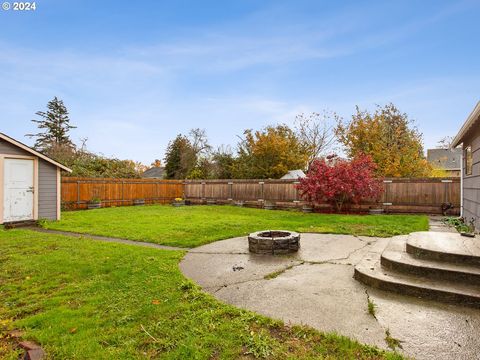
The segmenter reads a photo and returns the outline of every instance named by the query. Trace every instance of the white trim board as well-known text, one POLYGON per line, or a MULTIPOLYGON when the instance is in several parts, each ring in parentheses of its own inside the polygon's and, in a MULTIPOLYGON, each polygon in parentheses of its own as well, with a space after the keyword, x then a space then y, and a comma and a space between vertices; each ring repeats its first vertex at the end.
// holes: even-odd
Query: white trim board
POLYGON ((0 139, 4 139, 3 140, 8 142, 30 153, 35 156, 40 158, 66 171, 71 173, 73 171, 72 170, 65 166, 46 156, 37 151, 22 143, 2 133, 0 133, 0 139))
POLYGON ((468 132, 472 127, 480 118, 480 101, 479 101, 474 108, 463 125, 458 133, 453 140, 451 145, 451 149, 456 147, 462 143, 465 137, 468 132))

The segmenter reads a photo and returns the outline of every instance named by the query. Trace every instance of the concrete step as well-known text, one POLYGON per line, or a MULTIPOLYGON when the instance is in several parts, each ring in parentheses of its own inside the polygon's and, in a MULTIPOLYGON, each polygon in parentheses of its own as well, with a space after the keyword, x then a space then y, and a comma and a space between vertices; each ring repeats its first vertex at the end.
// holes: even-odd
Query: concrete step
POLYGON ((468 264, 480 267, 480 237, 470 238, 464 237, 457 233, 427 232, 417 232, 409 235, 406 244, 406 252, 417 258, 438 261, 449 262, 459 264, 468 264))
POLYGON ((372 253, 367 256, 355 267, 354 274, 355 279, 367 285, 380 289, 411 296, 478 308, 480 308, 480 286, 474 284, 469 285, 464 283, 452 281, 438 280, 432 279, 424 276, 409 274, 405 274, 387 269, 381 267, 380 254, 376 253, 372 253))
POLYGON ((393 238, 390 242, 381 256, 380 260, 381 264, 384 269, 392 270, 400 273, 418 275, 433 279, 462 282, 468 284, 473 284, 480 285, 480 267, 472 265, 461 263, 445 262, 418 258, 410 254, 405 252, 406 243, 405 239, 401 239, 393 238))
POLYGON ((35 220, 24 220, 20 221, 15 221, 7 222, 3 223, 5 229, 12 229, 24 227, 28 227, 33 226, 37 224, 37 221, 35 220))

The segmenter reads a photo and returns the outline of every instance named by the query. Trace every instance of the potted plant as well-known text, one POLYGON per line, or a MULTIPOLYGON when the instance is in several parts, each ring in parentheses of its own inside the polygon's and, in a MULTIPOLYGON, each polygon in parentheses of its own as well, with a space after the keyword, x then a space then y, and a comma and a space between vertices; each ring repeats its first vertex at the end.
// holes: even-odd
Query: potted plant
POLYGON ((454 207, 455 206, 451 203, 447 202, 446 203, 442 203, 441 208, 443 216, 447 216, 449 210, 453 209, 454 207))
POLYGON ((470 237, 475 237, 475 220, 473 217, 469 222, 468 224, 463 223, 463 227, 461 227, 461 230, 464 230, 460 232, 461 236, 470 237))
MULTIPOLYGON (((302 212, 307 213, 312 213, 314 210, 314 203, 313 198, 311 194, 307 192, 301 192, 301 196, 305 201, 302 206, 302 212)), ((299 189, 299 185, 297 185, 301 183, 298 182, 295 186, 297 190, 299 189)))
POLYGON ((89 209, 94 209, 101 208, 101 199, 97 197, 93 197, 89 202, 88 200, 87 207, 89 209))
POLYGON ((269 210, 274 210, 276 207, 275 203, 267 201, 264 204, 264 209, 269 210))
POLYGON ((185 205, 185 201, 181 198, 175 198, 173 202, 172 203, 173 206, 178 207, 185 205))
POLYGON ((145 204, 145 199, 134 199, 133 204, 135 206, 140 206, 145 204))
POLYGON ((369 214, 372 215, 381 215, 385 213, 385 207, 384 209, 383 204, 380 203, 380 199, 381 193, 380 191, 376 193, 372 199, 374 201, 374 205, 370 206, 369 209, 369 214))
POLYGON ((314 206, 312 202, 310 201, 307 203, 303 204, 302 208, 302 212, 307 213, 312 213, 314 209, 314 206))
POLYGON ((384 208, 381 207, 377 205, 378 206, 373 206, 369 208, 369 214, 372 215, 380 215, 385 213, 385 212, 384 208))

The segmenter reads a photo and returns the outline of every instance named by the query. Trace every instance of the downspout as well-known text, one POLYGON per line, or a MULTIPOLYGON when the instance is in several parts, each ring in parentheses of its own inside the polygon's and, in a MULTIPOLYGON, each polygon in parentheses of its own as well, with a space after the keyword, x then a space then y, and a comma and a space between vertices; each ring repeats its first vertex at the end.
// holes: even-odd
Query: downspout
POLYGON ((464 156, 463 143, 462 146, 462 151, 460 169, 461 173, 460 182, 460 216, 463 217, 464 209, 464 199, 463 195, 464 189, 463 185, 464 181, 464 156))

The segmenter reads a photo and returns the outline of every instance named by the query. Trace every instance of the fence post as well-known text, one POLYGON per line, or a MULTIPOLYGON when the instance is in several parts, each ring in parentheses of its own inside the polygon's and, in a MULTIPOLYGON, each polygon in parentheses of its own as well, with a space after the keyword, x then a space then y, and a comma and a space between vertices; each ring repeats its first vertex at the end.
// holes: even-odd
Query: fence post
POLYGON ((121 201, 122 199, 121 204, 122 207, 125 203, 124 198, 124 182, 125 184, 124 180, 122 180, 121 185, 121 195, 122 193, 121 201))
POLYGON ((383 204, 385 206, 389 206, 393 205, 392 202, 389 201, 389 185, 387 185, 392 183, 392 180, 383 180, 383 182, 385 185, 385 196, 383 204))
POLYGON ((296 203, 300 202, 299 201, 299 191, 296 185, 301 183, 298 181, 294 181, 293 184, 295 191, 295 197, 293 202, 296 203))
POLYGON ((77 207, 75 208, 79 208, 80 202, 80 182, 81 181, 77 180, 77 207))
POLYGON ((258 200, 260 201, 264 201, 264 182, 262 181, 258 183, 260 185, 260 189, 261 199, 258 200))
POLYGON ((202 193, 201 197, 202 195, 202 200, 205 200, 205 190, 206 184, 205 182, 201 182, 202 188, 202 193))
POLYGON ((445 203, 449 203, 449 199, 448 194, 449 186, 448 184, 453 182, 452 180, 446 179, 442 179, 441 182, 444 183, 444 190, 445 194, 444 199, 445 203))
POLYGON ((233 182, 228 182, 229 188, 229 195, 227 200, 229 201, 233 201, 233 182))

